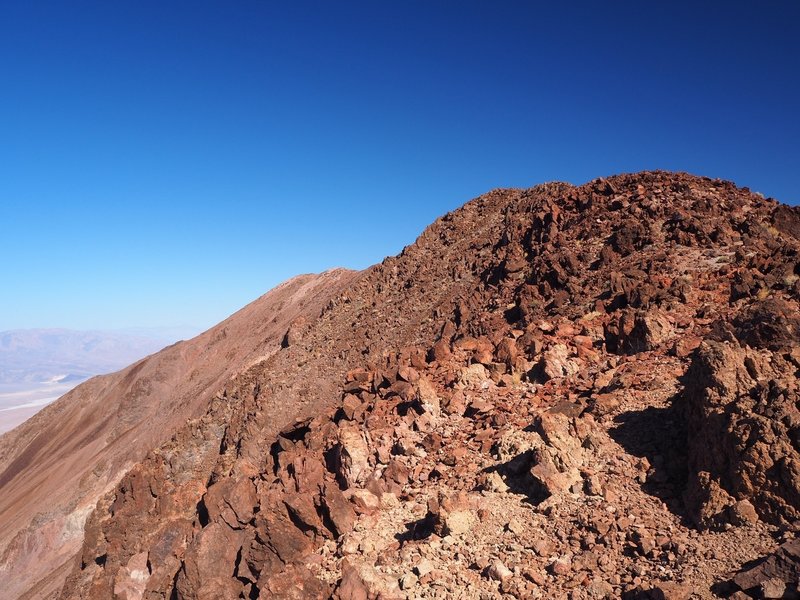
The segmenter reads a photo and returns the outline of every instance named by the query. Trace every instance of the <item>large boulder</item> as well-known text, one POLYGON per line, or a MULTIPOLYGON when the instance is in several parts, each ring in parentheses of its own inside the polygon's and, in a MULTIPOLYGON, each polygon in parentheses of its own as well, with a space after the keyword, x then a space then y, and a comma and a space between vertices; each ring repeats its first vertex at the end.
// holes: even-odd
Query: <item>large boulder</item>
POLYGON ((758 594, 765 598, 797 597, 800 578, 800 539, 794 539, 783 544, 775 552, 752 564, 743 568, 734 576, 733 581, 739 588, 747 592, 758 594), (778 589, 782 595, 770 595, 764 594, 765 588, 778 589))
POLYGON ((686 388, 680 399, 686 420, 688 435, 688 468, 689 476, 685 498, 691 518, 700 526, 711 526, 737 519, 735 505, 739 500, 749 500, 760 518, 770 522, 788 524, 800 518, 800 454, 797 442, 800 438, 800 413, 797 406, 800 396, 795 366, 781 354, 739 346, 736 342, 705 341, 695 352, 686 376, 686 388))

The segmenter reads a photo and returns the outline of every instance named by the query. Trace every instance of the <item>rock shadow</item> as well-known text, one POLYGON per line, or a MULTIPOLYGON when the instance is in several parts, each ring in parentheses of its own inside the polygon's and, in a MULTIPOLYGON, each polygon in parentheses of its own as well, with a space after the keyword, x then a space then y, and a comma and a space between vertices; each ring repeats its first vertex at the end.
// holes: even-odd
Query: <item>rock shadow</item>
POLYGON ((434 532, 434 522, 433 515, 429 513, 424 517, 405 524, 406 530, 395 534, 395 539, 402 543, 421 540, 429 537, 434 532))
POLYGON ((631 455, 647 459, 650 466, 646 473, 642 488, 645 492, 662 500, 671 512, 685 519, 685 508, 682 497, 687 481, 688 474, 687 457, 687 431, 684 419, 675 405, 673 397, 666 408, 649 407, 642 410, 625 412, 614 418, 615 426, 609 430, 609 435, 631 455))
POLYGON ((541 482, 532 475, 531 470, 535 463, 535 456, 533 450, 528 450, 503 463, 484 469, 484 473, 497 473, 508 487, 508 491, 525 497, 525 502, 535 505, 541 504, 550 495, 541 482))

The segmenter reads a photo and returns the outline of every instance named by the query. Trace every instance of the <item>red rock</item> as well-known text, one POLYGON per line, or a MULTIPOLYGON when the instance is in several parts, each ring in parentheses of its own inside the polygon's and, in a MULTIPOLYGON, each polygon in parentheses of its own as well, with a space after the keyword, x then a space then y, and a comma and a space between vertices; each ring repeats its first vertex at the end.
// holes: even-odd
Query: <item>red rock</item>
POLYGON ((688 356, 699 346, 702 341, 702 337, 691 335, 686 335, 678 338, 673 345, 673 352, 675 356, 683 358, 688 356))
POLYGON ((512 368, 516 363, 518 356, 518 350, 515 341, 510 338, 504 338, 499 343, 496 350, 496 356, 498 361, 504 363, 508 368, 512 368))
POLYGON ((418 371, 412 367, 406 366, 400 366, 398 369, 398 376, 408 383, 414 384, 418 381, 420 376, 418 371))
POLYGON ((776 578, 783 582, 795 584, 800 578, 800 539, 795 539, 781 545, 779 549, 754 565, 743 569, 733 577, 733 581, 739 588, 747 592, 754 591, 760 586, 776 578))
POLYGON ((440 412, 440 400, 435 388, 429 379, 425 377, 420 377, 417 384, 417 397, 419 405, 423 412, 434 416, 438 416, 440 412))
POLYGON ((688 600, 693 595, 694 591, 692 587, 688 585, 671 582, 660 582, 650 590, 649 597, 655 600, 688 600))
POLYGON ((258 502, 255 487, 248 477, 235 480, 231 479, 225 479, 209 488, 203 500, 211 520, 223 519, 231 528, 239 529, 253 518, 254 508, 258 502))
POLYGON ((621 405, 620 395, 616 393, 601 393, 592 396, 591 410, 593 414, 600 416, 608 415, 616 411, 621 405))
POLYGON ((466 410, 466 398, 463 392, 457 389, 450 397, 446 399, 443 407, 445 412, 449 415, 463 416, 466 410))
POLYGON ((334 594, 334 600, 397 600, 400 596, 399 589, 396 582, 379 575, 374 568, 366 564, 355 564, 346 559, 342 563, 342 576, 341 581, 334 594))
POLYGON ((348 490, 347 498, 355 505, 357 513, 364 514, 371 514, 380 509, 381 503, 379 498, 371 492, 365 489, 348 490))
POLYGON ((544 380, 554 379, 566 377, 577 373, 580 367, 576 361, 570 358, 570 353, 566 345, 560 344, 556 344, 544 353, 540 361, 539 366, 541 372, 544 380))
POLYGON ((448 342, 442 339, 436 342, 428 353, 428 360, 431 361, 442 362, 448 359, 452 353, 448 342))
POLYGON ((115 597, 128 599, 141 598, 144 594, 150 575, 150 570, 148 566, 148 552, 140 552, 130 558, 125 567, 119 570, 115 578, 114 593, 115 597))
POLYGON ((341 483, 346 487, 351 487, 364 482, 370 471, 369 458, 370 452, 362 433, 355 427, 340 427, 338 436, 337 455, 337 475, 341 483))
POLYGON ((322 496, 322 506, 330 521, 334 528, 333 535, 338 537, 351 531, 355 523, 355 513, 352 507, 336 485, 326 484, 322 496))
POLYGON ((183 565, 176 582, 176 588, 182 596, 208 600, 223 597, 235 597, 238 593, 241 584, 230 578, 229 573, 233 573, 239 546, 237 542, 241 536, 223 524, 211 523, 198 534, 195 542, 187 551, 183 561, 183 565))
POLYGON ((258 582, 258 587, 260 591, 260 596, 264 596, 278 600, 301 600, 321 598, 328 598, 331 594, 330 586, 316 578, 310 570, 302 565, 289 564, 281 571, 273 573, 266 573, 258 582))

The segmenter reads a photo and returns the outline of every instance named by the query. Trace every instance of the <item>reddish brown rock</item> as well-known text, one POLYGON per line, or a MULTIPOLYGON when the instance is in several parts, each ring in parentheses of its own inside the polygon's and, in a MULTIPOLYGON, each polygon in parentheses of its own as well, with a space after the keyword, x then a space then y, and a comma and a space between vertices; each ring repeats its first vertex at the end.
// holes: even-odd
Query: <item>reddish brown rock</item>
POLYGON ((329 598, 331 594, 330 585, 317 579, 306 566, 289 564, 284 570, 266 574, 258 582, 258 588, 261 595, 278 600, 293 600, 322 599, 329 598))
POLYGON ((370 471, 369 458, 370 451, 362 433, 356 427, 341 426, 339 430, 339 440, 336 448, 337 474, 340 482, 345 488, 355 486, 365 481, 370 471))
POLYGON ((563 378, 575 374, 581 368, 575 359, 571 359, 571 354, 567 346, 563 344, 558 344, 545 351, 539 363, 539 370, 544 380, 563 378))
POLYGON ((686 377, 687 385, 682 399, 689 435, 689 482, 686 498, 696 522, 706 525, 728 520, 731 514, 729 509, 738 500, 748 500, 762 519, 778 523, 791 523, 800 517, 800 455, 794 441, 800 418, 797 403, 800 399, 795 367, 787 363, 783 357, 766 351, 743 348, 737 344, 708 341, 698 349, 686 377))
POLYGON ((355 522, 355 513, 351 505, 335 485, 331 484, 326 484, 322 498, 322 509, 324 513, 330 521, 334 529, 333 533, 337 537, 347 533, 352 530, 355 522))
MULTIPOLYGON (((799 249, 790 217, 776 217, 778 204, 721 181, 660 172, 620 176, 578 187, 558 183, 489 193, 431 225, 405 252, 361 273, 302 312, 299 303, 247 322, 255 332, 275 317, 281 327, 255 343, 241 364, 223 329, 203 348, 186 348, 170 356, 190 366, 213 353, 236 364, 234 376, 219 372, 210 379, 186 370, 191 394, 212 382, 218 392, 187 421, 179 409, 169 434, 147 456, 114 455, 123 480, 106 479, 103 465, 82 476, 81 487, 112 490, 100 503, 69 504, 75 511, 17 538, 0 556, 20 572, 63 531, 86 531, 86 543, 79 560, 57 559, 71 572, 61 597, 98 599, 143 592, 147 600, 169 597, 391 597, 402 580, 404 596, 533 597, 648 597, 679 593, 661 579, 689 582, 702 598, 730 572, 774 547, 774 534, 791 537, 798 503, 796 490, 797 376, 800 360, 793 344, 799 249), (698 524, 718 528, 713 534, 688 530, 681 493, 698 524), (280 340, 301 311, 307 323, 280 350, 280 340), (511 570, 487 577, 494 560, 511 570)), ((22 507, 16 468, 26 462, 0 442, 0 505, 22 507)), ((160 375, 133 375, 124 383, 130 407, 160 375)), ((129 415, 106 414, 118 436, 107 442, 124 448, 129 415)), ((775 574, 757 582, 762 596, 792 589, 775 574)), ((106 430, 84 437, 90 445, 109 438, 106 430)), ((160 408, 169 416, 172 399, 160 408)))
POLYGON ((241 534, 237 534, 224 524, 212 523, 200 532, 184 557, 182 567, 176 581, 176 589, 183 597, 204 600, 238 595, 240 585, 229 576, 234 572, 237 553, 240 546, 241 534))
POLYGON ((334 600, 399 600, 400 596, 398 585, 395 581, 378 574, 374 568, 369 565, 355 563, 345 560, 342 567, 342 579, 333 596, 334 600))
POLYGON ((774 589, 776 581, 784 583, 784 590, 788 585, 796 589, 797 583, 800 579, 800 539, 795 539, 782 545, 775 553, 771 554, 751 567, 742 569, 733 579, 734 583, 741 589, 747 592, 759 592, 759 588, 765 584, 774 589))

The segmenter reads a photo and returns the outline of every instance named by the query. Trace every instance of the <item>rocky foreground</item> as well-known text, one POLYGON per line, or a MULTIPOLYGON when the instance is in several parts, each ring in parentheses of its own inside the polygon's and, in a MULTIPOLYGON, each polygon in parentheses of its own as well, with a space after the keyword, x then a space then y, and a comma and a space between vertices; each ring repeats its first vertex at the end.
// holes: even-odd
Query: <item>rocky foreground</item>
POLYGON ((557 183, 488 193, 437 221, 405 252, 314 296, 322 311, 306 311, 285 328, 279 349, 235 375, 207 400, 204 410, 128 470, 88 516, 82 548, 72 563, 60 597, 105 599, 334 598, 341 600, 420 598, 796 598, 800 576, 800 389, 800 212, 725 182, 662 171, 597 180, 580 187, 557 183))

